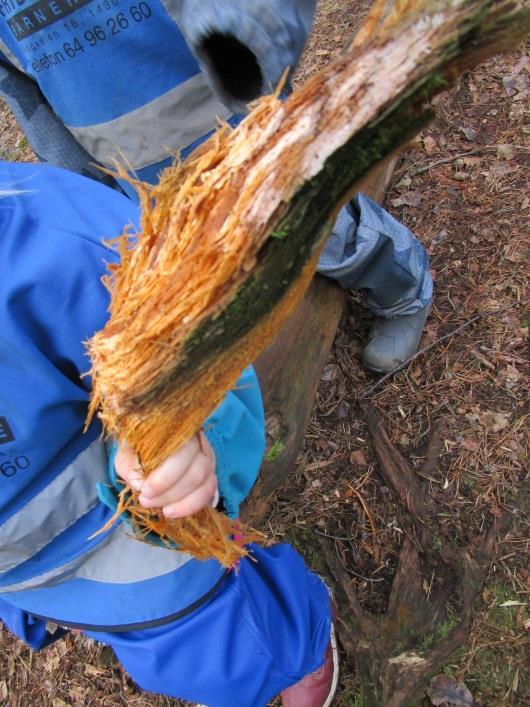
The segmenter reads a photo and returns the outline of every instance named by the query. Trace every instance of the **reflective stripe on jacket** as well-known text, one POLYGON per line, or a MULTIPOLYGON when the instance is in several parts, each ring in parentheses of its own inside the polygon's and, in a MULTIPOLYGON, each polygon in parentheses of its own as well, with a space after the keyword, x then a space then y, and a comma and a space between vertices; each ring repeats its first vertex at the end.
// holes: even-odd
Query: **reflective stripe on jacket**
MULTIPOLYGON (((200 0, 58 0, 53 3, 43 0, 28 5, 12 0, 4 0, 0 20, 0 52, 7 66, 14 67, 36 81, 46 102, 70 132, 61 138, 68 144, 72 137, 98 162, 112 169, 115 159, 124 157, 140 178, 154 183, 161 168, 180 150, 194 145, 214 128, 219 118, 226 119, 235 111, 243 112, 247 101, 275 88, 286 68, 296 66, 312 23, 316 0, 200 0), (220 50, 216 50, 215 37, 226 38, 220 50)), ((60 124, 53 125, 53 137, 49 146, 41 138, 40 121, 52 122, 46 108, 37 112, 33 104, 23 105, 28 88, 13 72, 10 78, 0 78, 0 93, 8 100, 32 144, 35 135, 38 155, 44 160, 58 165, 57 156, 62 154, 60 124)))

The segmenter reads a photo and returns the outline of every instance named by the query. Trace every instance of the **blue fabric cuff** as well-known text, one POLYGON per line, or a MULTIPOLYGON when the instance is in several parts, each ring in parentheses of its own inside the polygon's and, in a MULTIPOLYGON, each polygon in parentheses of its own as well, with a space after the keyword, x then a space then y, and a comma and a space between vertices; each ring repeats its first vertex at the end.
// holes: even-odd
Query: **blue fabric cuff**
POLYGON ((223 499, 227 515, 232 518, 238 518, 240 505, 247 496, 257 477, 265 449, 265 420, 262 399, 258 381, 253 368, 249 367, 241 374, 235 389, 228 393, 221 405, 206 421, 203 429, 216 454, 216 469, 220 495, 223 499))
MULTIPOLYGON (((246 102, 231 93, 213 59, 204 46, 204 40, 214 35, 234 37, 252 53, 259 67, 262 80, 261 93, 269 93, 276 88, 286 68, 294 69, 298 62, 310 30, 316 4, 315 0, 240 0, 233 0, 229 3, 221 3, 217 0, 201 0, 200 4, 193 0, 187 0, 184 4, 180 20, 183 33, 187 42, 201 65, 212 89, 234 113, 246 112, 246 102)), ((248 92, 249 86, 242 87, 244 93, 248 92)))
MULTIPOLYGON (((247 496, 257 477, 265 449, 265 419, 261 393, 256 375, 252 367, 248 367, 241 375, 234 390, 229 392, 221 404, 205 422, 203 429, 216 455, 216 471, 220 495, 223 499, 227 515, 232 518, 238 518, 240 505, 247 496)), ((114 461, 117 451, 117 444, 113 443, 109 450, 108 485, 98 484, 98 493, 100 500, 112 510, 116 511, 119 494, 124 485, 116 474, 114 461)), ((128 523, 128 513, 123 513, 121 519, 128 523)), ((157 538, 149 538, 156 543, 157 538)))

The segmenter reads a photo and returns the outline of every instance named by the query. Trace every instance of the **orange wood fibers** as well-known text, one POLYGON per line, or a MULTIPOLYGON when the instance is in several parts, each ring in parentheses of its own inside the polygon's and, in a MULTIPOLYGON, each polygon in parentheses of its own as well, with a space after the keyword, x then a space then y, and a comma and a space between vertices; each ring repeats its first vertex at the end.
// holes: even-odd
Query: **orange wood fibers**
MULTIPOLYGON (((262 100, 253 114, 252 129, 244 124, 238 133, 224 126, 193 159, 165 170, 158 185, 153 187, 135 182, 142 204, 141 231, 133 236, 127 232, 116 241, 121 260, 105 280, 112 294, 109 322, 88 344, 92 363, 93 394, 89 419, 97 410, 107 433, 129 442, 138 453, 144 472, 148 474, 200 429, 205 420, 237 382, 242 370, 266 348, 302 297, 316 269, 320 248, 316 249, 310 261, 282 299, 249 333, 217 356, 202 363, 178 380, 160 388, 160 384, 178 363, 185 341, 203 320, 225 308, 256 264, 257 254, 283 212, 284 199, 291 197, 294 187, 289 175, 280 173, 276 209, 269 210, 275 199, 265 201, 268 218, 264 218, 264 208, 256 208, 256 194, 271 173, 263 132, 273 135, 270 127, 278 108, 284 108, 274 95, 262 100), (263 145, 258 151, 268 164, 259 170, 251 169, 260 133, 263 145)), ((126 510, 139 537, 155 531, 165 543, 176 543, 180 549, 202 559, 214 557, 226 566, 232 566, 238 558, 247 554, 244 544, 264 539, 262 535, 245 529, 209 507, 186 519, 166 519, 157 511, 143 509, 137 502, 137 494, 126 487, 113 521, 126 510), (237 542, 230 540, 231 534, 239 537, 237 542)))

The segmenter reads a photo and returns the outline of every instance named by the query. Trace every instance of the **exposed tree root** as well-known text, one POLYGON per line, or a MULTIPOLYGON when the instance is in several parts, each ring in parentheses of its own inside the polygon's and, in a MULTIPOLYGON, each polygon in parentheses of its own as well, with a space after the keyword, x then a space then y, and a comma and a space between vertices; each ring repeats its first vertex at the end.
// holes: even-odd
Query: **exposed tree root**
MULTIPOLYGON (((350 578, 341 566, 334 549, 325 540, 321 541, 327 563, 339 593, 344 595, 343 618, 338 623, 338 631, 342 644, 355 663, 368 704, 380 707, 401 707, 421 698, 430 678, 443 664, 449 655, 465 643, 469 633, 475 601, 479 595, 491 562, 497 536, 506 523, 508 514, 499 511, 487 533, 474 538, 466 547, 459 547, 438 520, 443 507, 429 492, 427 485, 414 471, 409 463, 391 442, 384 426, 373 408, 366 406, 365 411, 381 475, 411 519, 414 529, 414 541, 406 536, 402 546, 386 613, 377 617, 362 608, 352 588, 350 578)), ((431 438, 424 469, 427 473, 436 465, 440 436, 435 432, 431 438)))

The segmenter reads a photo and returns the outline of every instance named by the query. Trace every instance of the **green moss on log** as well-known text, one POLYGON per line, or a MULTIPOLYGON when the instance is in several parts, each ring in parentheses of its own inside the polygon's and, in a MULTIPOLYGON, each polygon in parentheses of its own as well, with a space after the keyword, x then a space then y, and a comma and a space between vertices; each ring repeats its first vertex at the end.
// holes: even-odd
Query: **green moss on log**
POLYGON ((363 130, 329 157, 321 172, 303 186, 291 202, 288 216, 275 227, 258 256, 258 264, 242 285, 232 301, 220 315, 205 320, 184 344, 184 354, 179 364, 144 397, 135 400, 134 405, 140 405, 156 397, 169 385, 174 386, 181 376, 187 376, 189 371, 206 364, 245 335, 278 303, 298 277, 314 251, 328 236, 332 225, 329 216, 351 191, 353 185, 369 172, 371 168, 392 153, 397 147, 413 137, 429 122, 433 115, 431 109, 425 106, 426 95, 432 95, 439 90, 439 76, 435 75, 430 93, 424 83, 419 87, 413 97, 387 114, 381 122, 363 130), (289 233, 288 237, 280 238, 273 236, 279 233, 289 233))

